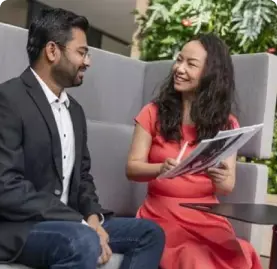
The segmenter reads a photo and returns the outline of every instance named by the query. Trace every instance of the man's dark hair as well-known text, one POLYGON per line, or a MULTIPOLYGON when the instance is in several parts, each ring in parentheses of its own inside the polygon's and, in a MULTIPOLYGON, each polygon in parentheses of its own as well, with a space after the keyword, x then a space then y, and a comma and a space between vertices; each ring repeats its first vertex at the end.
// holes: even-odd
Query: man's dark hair
POLYGON ((63 46, 72 39, 72 28, 78 28, 82 30, 87 33, 89 27, 89 23, 87 19, 83 16, 79 16, 69 11, 64 10, 62 9, 48 8, 46 9, 42 9, 38 17, 33 20, 29 28, 28 40, 27 45, 27 51, 30 65, 33 66, 39 58, 42 50, 50 40, 60 45, 63 46))

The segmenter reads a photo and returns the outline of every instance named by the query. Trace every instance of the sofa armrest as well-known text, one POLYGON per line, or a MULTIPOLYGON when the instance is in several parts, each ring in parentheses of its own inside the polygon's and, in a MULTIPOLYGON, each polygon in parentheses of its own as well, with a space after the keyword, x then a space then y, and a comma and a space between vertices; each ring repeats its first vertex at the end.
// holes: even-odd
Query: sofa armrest
POLYGON ((237 162, 236 175, 236 181, 234 189, 232 193, 227 196, 220 196, 219 198, 221 202, 230 203, 264 203, 266 198, 267 190, 268 174, 268 170, 267 166, 259 164, 245 163, 237 162))
MULTIPOLYGON (((265 203, 266 199, 267 190, 268 174, 268 170, 267 166, 259 164, 246 163, 242 163, 238 162, 237 165, 236 178, 236 182, 235 187, 232 193, 227 196, 222 196, 218 197, 221 203, 251 203, 260 204, 265 203)), ((262 231, 263 226, 246 223, 230 219, 230 223, 231 222, 238 237, 245 239, 251 243, 258 253, 260 253, 261 249, 262 240, 260 235, 262 231)))

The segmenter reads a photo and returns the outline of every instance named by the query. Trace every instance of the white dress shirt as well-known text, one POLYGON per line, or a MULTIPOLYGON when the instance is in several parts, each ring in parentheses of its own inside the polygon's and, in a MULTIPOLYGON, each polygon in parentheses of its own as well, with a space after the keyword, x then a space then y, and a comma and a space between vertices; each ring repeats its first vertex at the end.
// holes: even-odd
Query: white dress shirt
MULTIPOLYGON (((53 93, 42 79, 38 75, 33 69, 31 69, 43 90, 52 109, 53 114, 56 122, 61 142, 62 160, 63 186, 63 189, 60 200, 65 204, 69 203, 68 202, 69 190, 71 175, 73 170, 75 159, 75 139, 72 121, 68 108, 69 108, 70 102, 66 92, 62 91, 59 98, 53 93)), ((104 221, 104 216, 100 213, 101 219, 101 225, 104 221)), ((83 219, 82 223, 87 224, 83 219)), ((57 193, 58 196, 61 193, 57 193)))
POLYGON ((37 75, 35 71, 31 69, 37 79, 43 90, 51 107, 57 126, 60 138, 61 144, 62 157, 63 189, 61 197, 61 201, 65 204, 69 203, 68 202, 68 198, 69 192, 70 180, 74 165, 75 159, 75 140, 72 122, 70 114, 68 109, 70 102, 66 92, 64 91, 61 92, 60 99, 53 93, 42 79, 37 75))

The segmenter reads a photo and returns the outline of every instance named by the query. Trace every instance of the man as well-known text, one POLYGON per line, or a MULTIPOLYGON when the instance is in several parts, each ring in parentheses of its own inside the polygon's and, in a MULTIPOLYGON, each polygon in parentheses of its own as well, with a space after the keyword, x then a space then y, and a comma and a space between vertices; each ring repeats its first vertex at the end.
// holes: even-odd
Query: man
POLYGON ((0 262, 16 262, 35 268, 94 269, 97 265, 107 263, 113 252, 125 254, 121 269, 158 268, 164 244, 164 234, 157 225, 145 220, 122 218, 113 218, 111 212, 102 208, 98 202, 92 177, 89 173, 90 167, 90 158, 87 146, 87 133, 84 113, 80 105, 64 91, 64 88, 81 85, 86 70, 89 66, 89 59, 86 35, 89 24, 85 18, 60 9, 50 9, 42 11, 41 16, 30 25, 27 48, 30 65, 20 76, 0 85, 0 257, 0 262))

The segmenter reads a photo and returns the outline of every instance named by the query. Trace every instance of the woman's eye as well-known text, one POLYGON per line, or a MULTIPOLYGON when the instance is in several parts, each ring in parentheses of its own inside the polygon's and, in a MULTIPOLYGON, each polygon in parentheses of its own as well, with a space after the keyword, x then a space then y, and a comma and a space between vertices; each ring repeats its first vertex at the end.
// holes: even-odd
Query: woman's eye
POLYGON ((189 66, 196 67, 196 65, 192 63, 188 63, 189 66))

